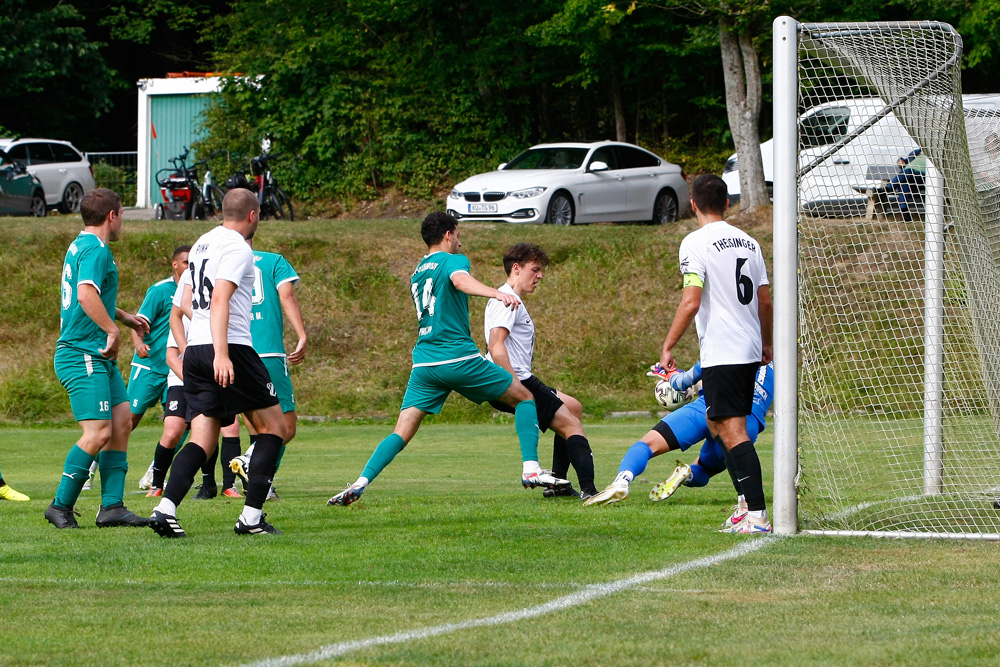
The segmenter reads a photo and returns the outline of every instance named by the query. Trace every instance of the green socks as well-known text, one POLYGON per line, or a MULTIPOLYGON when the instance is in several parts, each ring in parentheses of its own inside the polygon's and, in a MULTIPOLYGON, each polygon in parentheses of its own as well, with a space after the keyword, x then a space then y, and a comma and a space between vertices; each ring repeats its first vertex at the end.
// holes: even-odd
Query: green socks
POLYGON ((286 450, 286 446, 282 445, 277 455, 275 473, 280 466, 283 457, 286 450))
POLYGON ((522 461, 538 461, 538 449, 539 431, 536 404, 534 400, 521 401, 515 408, 514 418, 515 428, 519 440, 522 456, 522 461))
POLYGON ((406 444, 402 437, 395 433, 392 433, 380 442, 368 461, 361 475, 371 481, 393 460, 395 456, 405 448, 406 444))
POLYGON ((54 503, 56 507, 67 509, 73 508, 79 496, 83 486, 89 478, 90 465, 94 461, 94 457, 90 455, 75 444, 65 459, 64 468, 59 486, 57 490, 54 503))
POLYGON ((123 503, 123 498, 126 474, 128 469, 127 454, 123 451, 107 450, 99 453, 98 462, 101 480, 101 488, 102 494, 101 505, 106 508, 123 503))

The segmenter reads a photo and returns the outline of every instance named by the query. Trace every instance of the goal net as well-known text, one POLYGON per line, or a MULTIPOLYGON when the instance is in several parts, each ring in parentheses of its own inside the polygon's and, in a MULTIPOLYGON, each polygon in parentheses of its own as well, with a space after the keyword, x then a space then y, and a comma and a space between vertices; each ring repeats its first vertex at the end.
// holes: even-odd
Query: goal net
MULTIPOLYGON (((1000 494, 1000 98, 961 95, 962 38, 946 23, 899 23, 797 24, 794 51, 797 130, 794 152, 775 143, 775 163, 793 161, 797 240, 797 362, 797 464, 794 482, 799 531, 893 536, 998 538, 1000 511, 993 506, 1000 494)), ((777 263, 779 194, 790 185, 780 183, 775 169, 777 263)))

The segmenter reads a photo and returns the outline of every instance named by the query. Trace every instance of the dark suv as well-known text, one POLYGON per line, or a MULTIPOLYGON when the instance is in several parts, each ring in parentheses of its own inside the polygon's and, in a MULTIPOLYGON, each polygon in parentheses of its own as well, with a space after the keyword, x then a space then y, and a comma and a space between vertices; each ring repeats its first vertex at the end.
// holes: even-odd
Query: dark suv
POLYGON ((33 215, 37 217, 42 217, 46 215, 47 210, 43 188, 38 179, 29 173, 25 165, 12 159, 10 155, 0 149, 0 214, 7 215, 33 215))

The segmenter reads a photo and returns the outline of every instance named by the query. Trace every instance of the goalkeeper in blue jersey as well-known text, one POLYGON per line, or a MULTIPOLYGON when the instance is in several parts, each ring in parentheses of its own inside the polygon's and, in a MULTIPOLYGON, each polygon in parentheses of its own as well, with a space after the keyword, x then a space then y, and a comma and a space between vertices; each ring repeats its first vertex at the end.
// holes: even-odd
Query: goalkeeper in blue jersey
MULTIPOLYGON (((710 478, 726 470, 725 455, 721 443, 711 437, 706 419, 706 408, 704 395, 700 393, 695 400, 668 414, 640 440, 633 444, 622 460, 617 477, 608 487, 585 502, 585 506, 618 502, 628 497, 630 482, 645 470, 649 459, 674 450, 686 451, 694 444, 704 441, 698 458, 692 465, 680 464, 665 481, 654 486, 650 493, 650 500, 659 501, 668 498, 682 485, 698 487, 707 485, 710 478)), ((747 430, 752 443, 766 426, 766 415, 773 399, 774 370, 772 362, 761 367, 756 376, 752 412, 747 418, 747 430)), ((655 364, 648 375, 667 380, 677 392, 689 392, 701 379, 701 365, 699 361, 688 372, 666 371, 655 364)), ((745 499, 739 492, 739 485, 734 478, 733 482, 738 494, 737 507, 723 525, 724 530, 739 522, 747 512, 745 499)))

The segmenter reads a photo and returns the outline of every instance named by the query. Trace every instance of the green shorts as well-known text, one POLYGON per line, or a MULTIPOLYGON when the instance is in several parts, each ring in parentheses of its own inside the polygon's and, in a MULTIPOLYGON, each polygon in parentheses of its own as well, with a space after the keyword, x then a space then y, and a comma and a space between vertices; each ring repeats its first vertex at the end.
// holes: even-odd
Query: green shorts
POLYGON ((148 409, 158 403, 166 402, 167 382, 167 376, 155 373, 146 368, 133 364, 127 390, 131 413, 142 415, 148 409))
POLYGON ((57 377, 68 393, 74 418, 78 421, 91 420, 111 420, 111 408, 128 400, 125 384, 116 365, 109 360, 68 348, 58 348, 55 353, 54 366, 57 377))
POLYGON ((464 361, 434 366, 426 366, 414 367, 411 371, 401 409, 415 407, 431 414, 438 414, 451 391, 455 391, 476 404, 481 403, 501 397, 513 381, 513 376, 503 368, 481 357, 475 357, 464 361))
POLYGON ((281 408, 283 413, 292 412, 296 409, 293 389, 288 372, 287 361, 285 357, 260 357, 270 377, 281 408))

